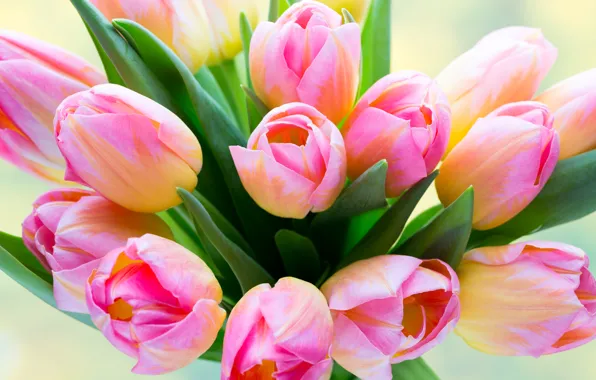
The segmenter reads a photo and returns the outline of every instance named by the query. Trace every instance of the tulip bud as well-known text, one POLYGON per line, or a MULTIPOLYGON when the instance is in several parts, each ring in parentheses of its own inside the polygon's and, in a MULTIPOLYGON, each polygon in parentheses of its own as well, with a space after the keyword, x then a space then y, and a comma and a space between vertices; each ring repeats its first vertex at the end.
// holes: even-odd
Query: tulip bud
POLYGON ((559 140, 557 132, 552 128, 552 118, 544 105, 536 102, 521 102, 506 105, 496 110, 486 118, 479 119, 467 135, 446 158, 442 165, 436 181, 436 187, 439 198, 444 205, 450 205, 471 185, 474 189, 474 204, 473 227, 479 231, 494 228, 508 221, 520 212, 539 194, 554 170, 559 154, 559 140))
POLYGON ((117 349, 139 361, 131 372, 139 374, 160 374, 181 368, 193 362, 213 344, 227 314, 219 305, 222 300, 222 291, 213 273, 205 263, 191 252, 174 242, 154 235, 147 234, 141 237, 129 239, 126 246, 113 250, 102 259, 98 267, 89 278, 86 288, 86 300, 94 324, 117 349))
POLYGON ((65 163, 55 143, 52 120, 56 108, 66 96, 84 90, 89 86, 105 82, 105 77, 96 69, 81 58, 60 48, 16 32, 0 31, 0 157, 21 169, 44 179, 56 182, 63 182, 65 163))
POLYGON ((126 244, 128 238, 141 236, 146 233, 154 233, 165 237, 172 238, 171 232, 165 223, 156 215, 136 213, 123 208, 90 191, 79 189, 61 189, 48 192, 39 197, 33 205, 33 211, 24 221, 22 234, 24 244, 52 274, 54 279, 54 295, 59 309, 72 312, 87 313, 87 307, 85 301, 85 285, 90 274, 98 265, 100 259, 113 249, 126 244))
POLYGON ((354 263, 334 274, 320 289, 328 300, 334 323, 334 335, 331 353, 332 358, 353 374, 362 379, 392 379, 391 364, 417 358, 441 342, 459 320, 459 283, 456 275, 448 265, 439 260, 420 260, 409 256, 383 255, 354 263))
POLYGON ((301 102, 314 106, 333 122, 338 123, 348 114, 354 103, 358 89, 361 49, 359 25, 355 23, 342 24, 342 16, 326 6, 316 1, 305 0, 292 5, 275 23, 267 22, 259 24, 252 37, 250 49, 250 72, 253 85, 258 96, 270 109, 291 102, 301 102))
POLYGON ((172 49, 194 73, 204 64, 211 65, 216 64, 226 59, 233 59, 242 49, 242 44, 239 20, 241 11, 245 13, 252 27, 256 27, 258 23, 266 18, 269 0, 143 0, 90 0, 108 19, 123 18, 132 20, 145 27, 172 49))
POLYGON ((323 115, 314 108, 305 104, 291 103, 277 108, 268 113, 251 135, 246 149, 239 146, 231 146, 230 150, 241 180, 246 190, 259 206, 273 215, 289 218, 302 219, 311 211, 320 212, 329 208, 342 190, 346 177, 346 159, 344 143, 339 130, 323 115))
POLYGON ((559 83, 542 93, 536 100, 544 103, 552 110, 554 117, 554 128, 559 132, 561 147, 560 160, 568 158, 591 150, 596 148, 596 68, 588 71, 578 74, 559 83))
POLYGON ((346 9, 353 16, 356 21, 360 23, 364 21, 369 9, 372 0, 318 0, 322 3, 328 6, 338 13, 342 13, 342 9, 346 9))
POLYGON ((542 81, 556 60, 557 50, 542 34, 540 30, 526 27, 508 27, 493 32, 484 37, 472 48, 451 62, 437 77, 437 81, 446 94, 451 106, 453 120, 451 136, 448 147, 448 152, 463 139, 477 119, 485 116, 500 106, 508 103, 531 99, 542 81))
POLYGON ((397 197, 405 190, 432 172, 445 152, 450 130, 450 109, 444 94, 432 79, 425 75, 414 71, 401 71, 386 76, 373 85, 363 96, 342 128, 342 133, 345 142, 348 162, 348 176, 352 181, 381 159, 386 159, 388 163, 388 170, 386 182, 386 193, 388 197, 397 197))
POLYGON ((328 355, 332 339, 333 323, 327 302, 319 290, 312 284, 290 277, 280 279, 273 288, 268 284, 258 285, 245 294, 232 311, 227 322, 223 348, 221 380, 252 379, 264 379, 329 380, 333 364, 328 355))
POLYGON ((467 253, 457 270, 461 283, 461 318, 455 331, 472 347, 489 354, 519 356, 538 356, 564 351, 582 345, 596 338, 596 281, 588 269, 588 257, 581 249, 561 243, 533 241, 505 246, 478 248, 467 253))
POLYGON ((65 99, 56 111, 55 123, 55 133, 59 148, 67 162, 65 178, 93 188, 105 197, 124 207, 137 212, 158 212, 177 205, 182 202, 176 191, 177 186, 191 191, 196 187, 198 174, 202 165, 202 153, 198 140, 189 129, 176 115, 152 100, 118 85, 108 84, 97 86, 87 91, 75 94, 65 99))

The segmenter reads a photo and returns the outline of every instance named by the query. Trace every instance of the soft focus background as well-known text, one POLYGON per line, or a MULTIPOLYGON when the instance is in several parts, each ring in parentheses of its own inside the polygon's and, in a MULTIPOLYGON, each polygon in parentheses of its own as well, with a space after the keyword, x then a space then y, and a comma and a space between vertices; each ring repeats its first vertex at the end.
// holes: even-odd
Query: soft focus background
MULTIPOLYGON (((434 76, 455 57, 470 47, 485 34, 497 28, 512 25, 526 25, 541 28, 548 39, 559 48, 559 59, 544 83, 543 88, 574 74, 596 66, 596 0, 420 0, 416 1, 394 0, 393 17, 393 69, 415 69, 434 76)), ((0 380, 136 379, 141 377, 129 373, 134 361, 113 348, 98 332, 73 320, 44 304, 0 272, 0 380)), ((596 341, 575 350, 538 359, 493 357, 474 351, 453 334, 446 341, 424 357, 442 379, 596 379, 596 341)), ((92 44, 82 23, 68 0, 0 0, 0 28, 24 32, 71 50, 100 65, 92 44)), ((30 205, 37 196, 48 189, 48 185, 0 162, 0 230, 20 235, 20 223, 30 211, 30 205)), ((563 241, 585 249, 596 263, 596 237, 593 233, 596 219, 594 215, 580 221, 538 234, 538 238, 563 241)), ((159 380, 219 379, 217 364, 198 361, 191 366, 172 374, 161 376, 159 380)), ((426 208, 437 202, 434 193, 425 198, 426 208)))

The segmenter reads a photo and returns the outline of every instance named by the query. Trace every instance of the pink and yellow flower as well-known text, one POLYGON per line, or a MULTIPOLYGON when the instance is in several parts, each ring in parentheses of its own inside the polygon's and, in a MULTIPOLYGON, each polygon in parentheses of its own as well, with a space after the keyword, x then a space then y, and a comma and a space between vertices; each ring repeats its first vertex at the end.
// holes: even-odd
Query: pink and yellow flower
POLYGON ((343 140, 340 131, 324 115, 311 106, 299 103, 291 103, 272 110, 254 131, 250 137, 247 148, 232 146, 230 150, 241 180, 246 190, 259 206, 270 213, 281 217, 302 219, 310 212, 320 212, 329 208, 342 190, 346 177, 346 154, 343 140))
POLYGON ((342 128, 342 133, 345 142, 348 162, 348 177, 354 180, 377 162, 384 159, 389 163, 386 183, 386 193, 388 197, 397 197, 405 190, 432 172, 439 162, 445 151, 449 137, 450 127, 450 109, 446 97, 433 80, 426 75, 413 71, 401 71, 386 76, 373 85, 362 97, 342 128))
POLYGON ((118 85, 106 84, 73 95, 64 100, 57 109, 55 120, 55 133, 59 148, 67 162, 66 179, 91 187, 108 199, 130 210, 140 212, 158 212, 180 204, 181 200, 176 191, 177 187, 192 191, 196 187, 198 174, 202 166, 202 152, 198 140, 186 125, 172 112, 150 99, 118 85))
POLYGON ((478 248, 467 253, 457 271, 461 282, 461 318, 455 330, 470 346, 493 355, 539 356, 568 350, 587 343, 596 337, 596 281, 588 269, 588 257, 581 249, 561 243, 533 241, 505 246, 478 248))
POLYGON ((108 19, 123 18, 133 20, 148 29, 173 50, 194 73, 204 64, 211 65, 216 64, 226 59, 233 59, 242 49, 239 21, 240 13, 244 12, 253 28, 266 17, 269 1, 264 0, 104 0, 90 0, 108 19))
POLYGON ((326 6, 316 1, 305 0, 292 5, 275 23, 267 22, 259 24, 252 37, 250 49, 250 70, 252 82, 259 98, 270 108, 293 102, 301 102, 314 106, 333 122, 338 123, 347 116, 353 105, 358 90, 361 49, 359 25, 355 23, 342 24, 342 16, 326 6))
POLYGON ((127 244, 108 253, 89 279, 86 289, 87 304, 94 324, 117 349, 138 360, 132 372, 140 374, 160 374, 187 366, 211 347, 225 319, 226 313, 219 305, 222 299, 222 291, 213 273, 205 263, 192 253, 173 241, 147 234, 139 238, 129 239, 127 244))
POLYGON ((85 285, 90 274, 98 266, 100 259, 110 251, 126 244, 128 238, 141 236, 148 232, 172 239, 172 233, 164 222, 156 215, 136 213, 123 208, 90 191, 79 189, 59 189, 45 193, 33 203, 33 212, 24 220, 22 234, 24 244, 53 275, 54 296, 58 307, 62 310, 83 313, 88 313, 85 301, 85 285))
POLYGON ((326 380, 330 378, 333 362, 328 356, 333 332, 333 323, 327 302, 319 290, 312 284, 290 277, 280 279, 273 288, 267 284, 258 285, 245 294, 231 312, 226 328, 222 366, 221 380, 261 379, 296 380, 326 380))
POLYGON ((446 264, 439 260, 421 260, 407 256, 385 255, 357 262, 335 273, 321 288, 329 303, 334 323, 334 335, 331 353, 332 358, 349 371, 362 379, 392 380, 391 364, 417 358, 441 342, 454 327, 459 318, 459 283, 455 272, 446 264))
POLYGON ((596 69, 592 69, 569 78, 555 85, 538 96, 536 100, 544 103, 552 110, 554 117, 554 128, 559 132, 561 148, 560 160, 568 158, 592 150, 596 148, 596 69))
POLYGON ((436 181, 436 187, 439 198, 444 205, 450 205, 470 186, 474 186, 474 203, 473 228, 480 230, 487 230, 498 226, 508 221, 520 212, 539 194, 554 170, 559 154, 559 140, 557 132, 552 127, 553 119, 545 105, 535 102, 521 102, 504 105, 485 118, 479 119, 464 139, 456 146, 443 163, 436 181))
POLYGON ((451 62, 437 77, 438 84, 445 92, 451 106, 453 120, 451 136, 448 147, 448 153, 463 139, 478 118, 483 117, 502 105, 513 102, 532 99, 540 84, 556 60, 557 50, 543 35, 540 30, 526 27, 508 27, 493 32, 484 37, 472 48, 451 62))
POLYGON ((90 86, 105 82, 105 77, 96 69, 81 58, 58 47, 19 33, 7 31, 0 31, 0 157, 21 169, 44 179, 56 182, 63 182, 65 163, 55 143, 52 120, 56 108, 64 98, 72 94, 86 89, 90 86))

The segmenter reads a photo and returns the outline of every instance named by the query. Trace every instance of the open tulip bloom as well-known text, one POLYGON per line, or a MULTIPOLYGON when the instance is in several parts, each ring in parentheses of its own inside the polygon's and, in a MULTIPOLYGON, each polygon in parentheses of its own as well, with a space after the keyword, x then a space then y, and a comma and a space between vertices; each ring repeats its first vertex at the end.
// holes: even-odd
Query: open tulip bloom
POLYGON ((515 241, 537 231, 574 221, 596 211, 596 68, 566 79, 538 95, 537 89, 556 59, 557 50, 537 28, 509 27, 492 32, 442 70, 436 79, 416 71, 390 71, 386 58, 391 56, 389 40, 369 38, 390 31, 390 0, 265 1, 213 0, 70 0, 94 37, 106 74, 61 48, 16 32, 0 30, 0 157, 25 172, 62 186, 39 195, 23 224, 21 238, 0 232, 0 269, 49 305, 98 330, 118 350, 136 360, 135 374, 162 374, 182 368, 199 358, 221 363, 221 380, 317 380, 342 379, 387 380, 395 377, 422 380, 439 378, 421 358, 453 331, 474 348, 491 355, 539 357, 573 349, 596 338, 596 281, 590 271, 588 253, 562 242, 515 241), (441 203, 414 216, 413 210, 433 183, 441 203))

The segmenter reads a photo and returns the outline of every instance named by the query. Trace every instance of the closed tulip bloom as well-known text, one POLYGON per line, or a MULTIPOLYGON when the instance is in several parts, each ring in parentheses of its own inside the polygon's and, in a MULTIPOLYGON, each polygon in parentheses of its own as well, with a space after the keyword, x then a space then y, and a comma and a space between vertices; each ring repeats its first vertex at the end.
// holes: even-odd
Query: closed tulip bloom
POLYGON ((66 311, 86 313, 85 292, 86 281, 91 273, 98 265, 100 259, 113 249, 125 245, 129 237, 137 237, 150 233, 172 238, 171 232, 165 223, 156 215, 136 213, 123 208, 90 191, 79 189, 58 189, 45 193, 34 202, 33 211, 24 221, 22 234, 24 244, 52 274, 54 279, 54 295, 58 308, 66 311))
POLYGON ((56 108, 64 98, 74 93, 84 90, 93 85, 105 82, 105 77, 96 69, 81 58, 58 47, 19 33, 7 31, 0 31, 0 157, 25 171, 44 179, 55 182, 63 182, 65 163, 56 145, 53 135, 53 117, 56 108))
POLYGON ((299 103, 293 103, 276 108, 269 113, 251 135, 246 148, 233 145, 230 150, 241 180, 246 190, 260 207, 272 214, 281 217, 303 219, 309 211, 320 212, 329 208, 342 190, 346 177, 346 157, 344 143, 340 132, 327 118, 313 107, 299 103))
POLYGON ((377 82, 365 93, 342 128, 342 133, 345 142, 348 162, 348 175, 351 180, 355 179, 380 160, 385 159, 389 163, 386 183, 386 193, 388 197, 397 197, 405 190, 432 172, 439 162, 445 151, 450 134, 450 110, 446 97, 433 80, 426 75, 413 71, 402 71, 388 75, 377 82))
POLYGON ((385 255, 357 262, 335 273, 320 289, 328 300, 334 323, 334 334, 331 355, 340 365, 363 380, 392 380, 391 364, 417 358, 441 342, 454 327, 459 318, 460 307, 458 298, 459 284, 456 274, 448 265, 439 260, 421 260, 407 256, 385 255))
POLYGON ((290 277, 280 279, 273 288, 267 284, 258 285, 245 294, 232 311, 227 323, 223 349, 221 380, 261 379, 296 380, 330 380, 333 362, 328 356, 333 332, 333 323, 326 300, 319 290, 312 284, 290 277))
POLYGON ((539 194, 554 170, 559 154, 559 140, 557 132, 552 127, 553 119, 545 105, 535 102, 521 102, 504 106, 485 118, 479 119, 467 135, 446 158, 442 165, 436 181, 436 187, 439 198, 444 205, 450 205, 470 186, 474 186, 474 203, 473 228, 480 230, 487 230, 498 226, 508 221, 520 212, 539 194))
POLYGON ((490 354, 516 356, 539 356, 568 350, 587 343, 596 337, 596 281, 588 269, 588 256, 580 249, 563 243, 532 241, 505 246, 478 248, 467 253, 457 270, 461 283, 461 319, 455 330, 470 346, 490 354))
POLYGON ((173 241, 148 234, 138 238, 131 238, 124 247, 113 250, 104 257, 89 279, 86 289, 87 304, 94 324, 117 349, 139 361, 131 372, 139 374, 161 374, 181 368, 193 362, 213 344, 227 314, 219 305, 222 299, 222 290, 214 275, 207 265, 195 255, 173 241))
POLYGON ((526 27, 508 27, 493 32, 484 37, 472 48, 451 62, 437 77, 440 87, 444 90, 451 105, 453 119, 452 130, 448 151, 461 141, 479 117, 483 117, 502 105, 513 102, 532 99, 540 84, 556 60, 557 50, 543 35, 540 30, 526 27))
POLYGON ((250 48, 250 71, 253 85, 258 96, 270 109, 291 102, 301 102, 314 106, 333 122, 338 123, 348 114, 354 103, 358 89, 361 49, 359 25, 355 23, 342 24, 342 16, 328 7, 316 1, 305 0, 292 5, 275 23, 267 22, 259 24, 252 37, 250 48))
POLYGON ((161 212, 182 202, 176 191, 177 186, 191 191, 196 187, 198 174, 202 166, 202 151, 197 139, 190 130, 176 115, 152 100, 119 85, 105 84, 73 95, 64 100, 58 108, 54 122, 56 139, 67 164, 65 179, 91 187, 108 199, 130 210, 140 212, 161 212))
POLYGON ((561 160, 592 150, 596 148, 596 69, 592 69, 569 78, 557 84, 538 96, 536 100, 545 103, 554 114, 554 127, 558 132, 560 137, 561 151, 559 158, 561 160))
POLYGON ((265 0, 253 0, 249 1, 241 0, 90 0, 108 19, 123 18, 132 20, 145 27, 171 48, 192 71, 196 71, 204 64, 211 65, 216 64, 226 59, 233 59, 242 49, 239 21, 240 13, 244 12, 253 28, 266 17, 269 1, 265 0))
POLYGON ((357 22, 363 22, 366 16, 370 5, 372 0, 320 0, 320 2, 328 6, 338 13, 342 13, 342 9, 347 9, 357 22))

